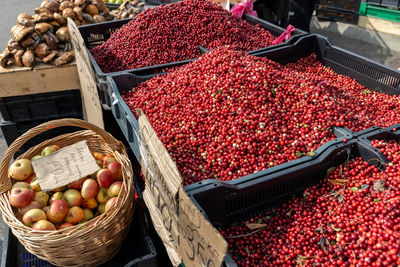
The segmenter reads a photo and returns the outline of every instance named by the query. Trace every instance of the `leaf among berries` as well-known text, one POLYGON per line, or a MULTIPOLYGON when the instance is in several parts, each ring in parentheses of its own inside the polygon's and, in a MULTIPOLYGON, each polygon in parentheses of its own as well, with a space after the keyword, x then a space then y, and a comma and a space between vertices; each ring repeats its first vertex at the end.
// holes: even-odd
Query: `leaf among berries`
POLYGON ((264 228, 268 225, 267 224, 253 223, 248 223, 244 224, 247 225, 245 226, 251 230, 257 230, 263 228, 264 228))
POLYGON ((373 186, 373 190, 376 192, 384 192, 386 189, 385 185, 386 183, 385 179, 380 179, 376 181, 373 186))
POLYGON ((297 264, 302 266, 303 265, 305 264, 308 258, 309 257, 298 255, 296 261, 297 264))

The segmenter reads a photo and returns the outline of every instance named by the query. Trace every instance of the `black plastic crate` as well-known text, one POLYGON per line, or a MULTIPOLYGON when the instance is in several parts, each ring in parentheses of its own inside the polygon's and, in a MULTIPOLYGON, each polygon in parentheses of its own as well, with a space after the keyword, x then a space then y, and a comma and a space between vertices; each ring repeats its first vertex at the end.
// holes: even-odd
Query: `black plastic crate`
POLYGON ((359 10, 361 1, 354 1, 355 5, 345 4, 343 2, 353 2, 351 1, 320 1, 322 2, 326 2, 326 4, 322 4, 317 5, 316 12, 316 17, 320 20, 325 20, 337 22, 342 22, 349 23, 357 25, 359 17, 359 10))
MULTIPOLYGON (((328 169, 332 167, 345 162, 355 157, 361 157, 366 161, 382 170, 386 168, 382 163, 387 161, 377 148, 373 147, 367 139, 362 136, 359 138, 354 138, 347 143, 339 144, 334 144, 330 146, 318 156, 307 162, 297 165, 288 167, 266 175, 255 181, 246 181, 232 185, 225 182, 215 181, 202 186, 188 192, 188 194, 194 203, 211 223, 216 227, 226 227, 234 223, 249 219, 259 214, 280 206, 291 199, 295 195, 301 195, 305 189, 315 184, 326 176, 328 169)), ((235 267, 236 264, 228 253, 224 261, 225 266, 235 267)), ((376 137, 377 130, 365 135, 371 137, 376 137)), ((399 133, 393 134, 398 141, 400 138, 399 133)))
POLYGON ((0 98, 0 111, 1 115, 5 121, 18 122, 27 122, 37 120, 45 119, 49 120, 54 118, 74 116, 78 114, 82 114, 82 104, 80 90, 69 90, 67 91, 53 92, 22 96, 8 97, 0 98))
MULTIPOLYGON (((95 72, 97 87, 98 87, 101 103, 104 109, 109 110, 111 109, 110 94, 111 90, 107 86, 106 76, 115 75, 127 73, 131 73, 139 75, 151 74, 161 72, 167 68, 187 64, 195 59, 190 59, 177 62, 162 64, 134 69, 108 73, 103 72, 91 54, 90 49, 103 43, 110 37, 110 35, 132 19, 131 18, 113 21, 82 26, 78 27, 87 49, 89 57, 95 72)), ((250 24, 259 25, 267 30, 277 37, 285 31, 285 29, 268 22, 252 16, 245 14, 244 17, 250 24)), ((273 46, 267 48, 263 48, 253 51, 254 52, 264 51, 272 47, 278 47, 283 46, 288 43, 292 42, 300 36, 304 36, 307 32, 297 29, 291 34, 293 35, 289 40, 284 43, 273 46)))
MULTIPOLYGON (((148 220, 144 212, 140 207, 135 212, 135 213, 130 230, 125 239, 120 250, 111 260, 100 266, 103 267, 118 267, 122 266, 127 267, 155 267, 159 266, 159 262, 158 255, 152 240, 148 233, 148 220)), ((9 228, 5 224, 4 234, 4 238, 2 255, 0 267, 12 267, 16 266, 33 267, 49 267, 55 266, 45 261, 28 252, 25 248, 12 233, 9 228)))
MULTIPOLYGON (((43 123, 49 120, 36 120, 36 121, 21 123, 17 123, 5 121, 0 121, 0 128, 3 134, 5 140, 8 146, 10 146, 12 142, 16 139, 21 135, 26 132, 30 129, 43 123)), ((41 143, 46 140, 53 138, 66 133, 69 133, 83 129, 76 127, 60 127, 58 128, 51 129, 29 140, 15 153, 15 157, 17 157, 28 150, 30 148, 41 143)), ((71 118, 83 119, 82 114, 74 116, 68 116, 71 118)))
POLYGON ((343 10, 349 11, 358 12, 360 6, 361 0, 319 0, 319 1, 318 5, 320 6, 336 8, 345 9, 343 10))
POLYGON ((400 0, 366 0, 364 1, 368 4, 371 4, 383 7, 387 7, 400 9, 400 0))

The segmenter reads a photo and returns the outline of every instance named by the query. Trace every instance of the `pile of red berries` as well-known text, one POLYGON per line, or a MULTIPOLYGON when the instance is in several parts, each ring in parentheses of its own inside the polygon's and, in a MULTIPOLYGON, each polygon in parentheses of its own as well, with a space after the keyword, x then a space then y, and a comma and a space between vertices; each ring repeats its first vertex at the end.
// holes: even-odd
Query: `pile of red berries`
POLYGON ((315 266, 399 266, 400 260, 400 144, 394 141, 374 140, 371 144, 379 148, 384 155, 390 160, 385 171, 381 171, 361 159, 357 158, 329 170, 327 176, 317 184, 305 190, 301 197, 296 197, 276 210, 261 214, 248 221, 229 227, 221 232, 228 242, 230 253, 239 266, 292 266, 296 265, 315 266))
POLYGON ((184 0, 173 4, 160 6, 153 9, 147 9, 117 31, 103 44, 91 50, 96 61, 104 72, 112 72, 196 58, 201 55, 198 45, 211 49, 230 44, 233 49, 248 51, 270 46, 276 37, 260 26, 254 26, 208 0, 184 0))
POLYGON ((357 131, 375 125, 386 127, 400 121, 400 107, 398 97, 370 91, 349 78, 335 73, 330 69, 324 66, 312 55, 295 63, 284 66, 264 58, 255 57, 225 48, 219 48, 204 55, 198 60, 175 70, 165 75, 155 77, 122 96, 133 112, 137 108, 144 110, 160 139, 166 147, 181 173, 185 185, 206 179, 232 180, 306 155, 314 155, 314 151, 324 143, 335 138, 331 130, 333 126, 345 126, 357 131))

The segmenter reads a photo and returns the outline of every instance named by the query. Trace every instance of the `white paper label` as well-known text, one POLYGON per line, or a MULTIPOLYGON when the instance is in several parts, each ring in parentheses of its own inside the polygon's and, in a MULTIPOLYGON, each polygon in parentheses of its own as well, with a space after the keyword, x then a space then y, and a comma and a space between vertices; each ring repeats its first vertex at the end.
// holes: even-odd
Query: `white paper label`
POLYGON ((47 156, 32 161, 32 165, 39 182, 40 186, 43 191, 47 191, 69 184, 95 172, 100 169, 90 151, 86 143, 86 140, 84 140, 63 148, 47 156))

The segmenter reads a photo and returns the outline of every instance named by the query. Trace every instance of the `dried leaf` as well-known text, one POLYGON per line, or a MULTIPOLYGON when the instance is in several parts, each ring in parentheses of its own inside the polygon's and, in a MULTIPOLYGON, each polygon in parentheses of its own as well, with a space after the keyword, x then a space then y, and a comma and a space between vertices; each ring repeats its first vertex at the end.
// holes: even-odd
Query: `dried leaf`
POLYGON ((300 265, 304 265, 306 262, 308 258, 305 256, 298 255, 296 261, 297 264, 300 265))
POLYGON ((356 187, 351 187, 350 190, 354 192, 358 190, 358 188, 356 187))
POLYGON ((265 217, 266 220, 270 220, 272 217, 268 215, 268 216, 265 217))
POLYGON ((250 253, 248 246, 245 247, 247 254, 251 254, 250 253))
POLYGON ((347 179, 334 179, 330 180, 327 180, 334 185, 344 185, 350 181, 347 179))
POLYGON ((368 189, 370 186, 366 184, 362 184, 364 185, 361 185, 361 189, 368 189))
POLYGON ((374 198, 373 203, 377 203, 381 201, 381 199, 375 199, 374 198))
POLYGON ((292 214, 294 210, 293 208, 289 210, 286 214, 286 215, 290 217, 292 214))
POLYGON ((386 182, 385 179, 380 179, 375 182, 373 186, 373 190, 376 192, 384 192, 386 190, 385 186, 386 182))
POLYGON ((339 172, 339 176, 341 176, 343 171, 343 167, 344 166, 340 165, 339 172))
POLYGON ((322 234, 324 230, 323 231, 323 226, 322 225, 318 227, 315 229, 315 232, 320 232, 322 234))
POLYGON ((322 237, 319 243, 319 245, 324 252, 326 253, 327 251, 326 243, 327 239, 324 237, 322 237))
POLYGON ((245 225, 251 230, 257 230, 263 228, 264 228, 268 225, 265 224, 253 223, 246 223, 245 225))
POLYGON ((331 224, 331 228, 335 231, 337 232, 341 231, 341 228, 336 228, 332 225, 334 224, 331 224))
POLYGON ((341 203, 343 202, 344 198, 344 194, 340 194, 337 198, 338 202, 341 203))

